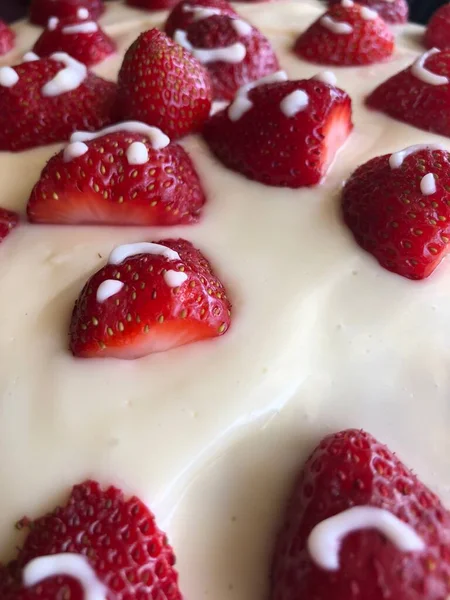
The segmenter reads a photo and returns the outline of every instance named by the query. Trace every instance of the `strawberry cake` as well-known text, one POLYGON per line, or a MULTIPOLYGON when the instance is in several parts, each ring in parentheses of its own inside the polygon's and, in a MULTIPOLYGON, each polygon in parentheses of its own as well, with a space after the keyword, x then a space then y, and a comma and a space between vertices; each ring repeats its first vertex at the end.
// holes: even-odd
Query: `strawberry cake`
POLYGON ((450 443, 450 342, 450 266, 445 258, 450 246, 450 52, 433 40, 445 39, 436 21, 428 37, 422 27, 406 23, 406 3, 399 0, 320 2, 313 0, 229 4, 224 0, 186 0, 171 11, 149 10, 151 2, 33 1, 32 19, 5 28, 5 52, 0 58, 0 515, 0 599, 5 600, 179 600, 185 598, 224 600, 351 600, 447 600, 450 595, 450 443))

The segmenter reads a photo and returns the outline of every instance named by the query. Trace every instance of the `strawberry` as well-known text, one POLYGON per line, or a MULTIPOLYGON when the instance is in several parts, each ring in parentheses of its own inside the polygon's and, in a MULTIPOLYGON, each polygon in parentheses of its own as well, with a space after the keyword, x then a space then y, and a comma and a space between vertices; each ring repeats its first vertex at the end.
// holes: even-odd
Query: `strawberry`
POLYGON ((69 18, 62 20, 50 20, 48 25, 34 45, 33 50, 38 56, 48 56, 58 51, 62 51, 88 66, 94 65, 102 61, 116 51, 116 47, 114 42, 99 26, 95 21, 85 20, 80 20, 77 18, 69 18))
POLYGON ((345 4, 334 5, 297 38, 294 49, 296 54, 309 61, 324 64, 331 64, 343 66, 372 64, 386 60, 392 55, 394 48, 394 36, 384 21, 378 16, 376 12, 347 0, 345 4))
MULTIPOLYGON (((407 0, 358 0, 358 4, 369 7, 371 9, 376 11, 385 22, 395 24, 401 24, 407 22, 409 10, 407 0)), ((327 0, 330 5, 342 3, 342 0, 327 0)))
POLYGON ((138 8, 151 11, 160 10, 164 10, 169 9, 175 6, 179 0, 126 0, 126 4, 138 8))
POLYGON ((450 4, 444 4, 433 14, 428 23, 424 39, 425 45, 429 48, 450 49, 449 30, 450 32, 450 4))
POLYGON ((18 215, 14 212, 0 207, 0 243, 9 235, 10 231, 18 225, 19 219, 18 215))
POLYGON ((165 24, 165 32, 172 37, 177 29, 183 30, 187 30, 191 23, 202 19, 213 14, 221 14, 235 17, 239 16, 227 0, 181 0, 173 9, 169 15, 165 24))
POLYGON ((0 19, 0 56, 5 54, 9 52, 14 47, 15 37, 15 33, 5 22, 0 19))
POLYGON ((386 113, 392 117, 423 129, 443 135, 450 136, 450 115, 446 108, 450 102, 450 50, 440 52, 436 50, 430 50, 409 67, 391 77, 377 87, 369 96, 366 101, 368 106, 386 113))
MULTIPOLYGON (((284 525, 279 535, 273 559, 271 600, 297 600, 302 597, 317 600, 388 600, 445 600, 450 592, 450 516, 439 500, 390 450, 364 431, 348 430, 326 437, 308 459, 295 485, 288 507, 284 525), (390 520, 406 523, 409 527, 402 526, 419 542, 415 551, 402 551, 378 530, 368 525, 347 534, 343 538, 336 571, 319 565, 313 558, 310 534, 318 524, 333 516, 358 506, 370 507, 391 513, 390 520)), ((331 536, 327 541, 333 544, 331 536)))
POLYGON ((138 120, 160 128, 168 135, 174 139, 198 130, 209 115, 212 99, 211 85, 207 71, 191 55, 160 31, 153 29, 142 34, 131 46, 126 53, 119 75, 119 83, 117 109, 122 118, 138 120))
POLYGON ((232 105, 211 117, 204 129, 204 136, 211 149, 225 165, 253 179, 269 185, 290 187, 294 188, 318 184, 326 173, 337 151, 352 130, 351 113, 351 100, 345 92, 328 84, 313 80, 267 82, 262 81, 247 93, 239 92, 232 105), (286 110, 292 100, 294 109, 291 114, 286 110))
POLYGON ((257 29, 244 21, 225 15, 214 15, 207 18, 192 22, 187 31, 177 30, 174 35, 175 40, 193 53, 195 57, 206 65, 210 75, 213 87, 213 95, 215 100, 231 100, 238 89, 245 84, 259 79, 278 70, 279 66, 278 60, 268 39, 257 29), (218 52, 222 56, 216 58, 218 52))
POLYGON ((230 326, 231 307, 223 285, 214 274, 210 265, 203 255, 188 240, 163 240, 157 243, 132 244, 118 248, 111 254, 108 264, 91 277, 82 291, 74 307, 70 329, 70 345, 73 355, 85 358, 108 357, 132 359, 200 340, 223 335, 230 326))
POLYGON ((77 133, 73 139, 84 139, 88 143, 74 142, 50 159, 33 189, 28 204, 28 216, 31 222, 70 224, 90 223, 124 225, 170 225, 194 223, 198 220, 205 198, 197 173, 188 155, 182 147, 175 143, 169 144, 170 140, 158 130, 139 123, 125 123, 97 133, 97 137, 89 142, 89 134, 77 133))
POLYGON ((116 90, 116 84, 105 80, 86 70, 85 66, 63 53, 57 53, 51 57, 21 64, 14 67, 4 67, 0 69, 0 150, 18 151, 55 142, 67 140, 71 133, 77 129, 97 130, 113 121, 113 108, 116 90), (70 74, 69 81, 72 85, 70 91, 63 91, 65 87, 60 87, 60 78, 55 79, 63 69, 70 74))
POLYGON ((0 588, 2 600, 53 600, 65 598, 80 600, 87 597, 80 588, 81 581, 64 575, 52 576, 28 589, 22 579, 30 561, 52 555, 75 555, 89 566, 98 582, 105 587, 105 598, 117 600, 139 599, 148 600, 159 598, 166 600, 181 600, 182 596, 178 588, 178 576, 174 567, 175 555, 164 533, 157 527, 154 516, 146 506, 136 497, 125 499, 121 491, 113 487, 104 490, 95 481, 87 481, 74 487, 66 505, 58 507, 52 512, 32 521, 25 519, 18 525, 29 530, 23 546, 14 562, 0 570, 0 588))
POLYGON ((442 148, 418 146, 399 153, 373 158, 356 170, 345 185, 342 197, 344 219, 359 244, 376 258, 384 268, 411 279, 423 279, 430 275, 448 252, 450 239, 450 154, 442 148), (404 156, 401 166, 396 166, 395 159, 404 156))
POLYGON ((31 22, 41 26, 45 27, 51 17, 55 17, 62 19, 69 17, 76 17, 80 8, 86 8, 89 12, 89 17, 95 20, 102 14, 104 7, 102 0, 31 0, 29 17, 31 22))

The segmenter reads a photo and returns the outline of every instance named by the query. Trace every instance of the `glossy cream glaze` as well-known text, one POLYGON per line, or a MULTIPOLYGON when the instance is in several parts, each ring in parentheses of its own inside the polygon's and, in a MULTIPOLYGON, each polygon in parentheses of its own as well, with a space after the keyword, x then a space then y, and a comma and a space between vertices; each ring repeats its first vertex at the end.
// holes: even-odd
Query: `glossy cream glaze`
MULTIPOLYGON (((294 473, 322 435, 347 427, 363 427, 392 447, 445 501, 450 502, 450 265, 446 260, 428 281, 412 282, 387 272, 357 246, 340 220, 339 200, 340 187, 355 167, 369 158, 416 144, 450 142, 365 109, 361 100, 375 85, 412 62, 420 54, 420 27, 396 28, 398 47, 390 63, 360 68, 333 68, 339 84, 353 97, 355 130, 320 188, 285 191, 249 181, 219 165, 198 136, 182 141, 198 168, 209 199, 198 226, 147 229, 133 228, 35 226, 23 224, 0 247, 0 359, 0 560, 9 558, 19 538, 12 524, 23 515, 35 516, 67 497, 69 487, 89 476, 138 495, 152 508, 176 549, 182 589, 187 598, 222 600, 261 600, 267 588, 268 562, 273 539, 294 473), (67 333, 73 303, 87 278, 106 262, 114 246, 141 241, 155 241, 168 236, 185 236, 210 257, 234 304, 232 328, 224 337, 130 362, 73 359, 69 353, 67 333)), ((290 78, 309 77, 324 69, 300 60, 289 51, 297 34, 321 14, 322 8, 312 0, 236 6, 239 13, 269 36, 290 78)), ((16 154, 0 153, 0 205, 24 212, 28 195, 46 160, 63 145, 55 145, 16 154)), ((142 30, 163 23, 164 13, 149 14, 110 2, 101 24, 118 44, 121 52, 95 69, 110 79, 116 75, 123 52, 142 30)), ((19 50, 8 55, 2 64, 12 64, 30 48, 40 29, 22 23, 17 26, 19 50)))

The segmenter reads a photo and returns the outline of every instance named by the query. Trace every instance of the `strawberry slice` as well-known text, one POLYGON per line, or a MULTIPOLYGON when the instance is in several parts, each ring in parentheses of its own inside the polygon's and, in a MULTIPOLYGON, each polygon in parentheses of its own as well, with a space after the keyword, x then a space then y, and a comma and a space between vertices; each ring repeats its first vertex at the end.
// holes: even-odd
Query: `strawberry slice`
POLYGON ((64 19, 68 17, 76 17, 85 14, 86 9, 89 13, 89 17, 95 20, 102 14, 104 7, 102 0, 31 0, 29 17, 31 22, 41 26, 45 27, 51 17, 56 17, 59 19, 64 19), (82 9, 81 13, 78 12, 82 9))
POLYGON ((207 71, 191 55, 160 31, 153 29, 142 34, 131 46, 126 53, 119 75, 119 81, 117 109, 122 118, 138 120, 160 128, 173 139, 177 138, 200 129, 210 112, 212 97, 211 85, 207 71))
POLYGON ((183 30, 187 30, 191 23, 195 22, 216 14, 229 15, 227 16, 238 17, 238 14, 227 0, 181 0, 173 9, 169 15, 165 24, 165 30, 166 34, 172 37, 177 29, 183 30))
POLYGON ((33 521, 24 518, 19 526, 29 530, 23 546, 18 552, 17 559, 8 566, 0 569, 0 590, 2 600, 41 600, 103 598, 119 600, 160 598, 166 600, 182 600, 178 585, 178 575, 174 567, 175 556, 165 534, 158 528, 153 514, 136 496, 126 500, 121 490, 111 487, 103 490, 95 481, 87 481, 74 487, 67 504, 33 521))
POLYGON ((424 39, 425 45, 429 48, 437 48, 442 50, 446 49, 450 49, 449 30, 450 32, 450 4, 445 4, 435 11, 435 12, 429 20, 424 39))
POLYGON ((96 22, 88 19, 68 18, 61 20, 55 17, 50 19, 48 25, 34 45, 33 50, 39 56, 48 56, 58 51, 65 52, 80 62, 88 66, 97 64, 115 52, 116 46, 114 42, 99 26, 96 22))
POLYGON ((345 0, 340 4, 334 5, 321 17, 314 22, 306 31, 299 36, 293 49, 297 55, 312 62, 345 66, 356 65, 364 65, 381 62, 387 59, 392 55, 394 48, 394 36, 386 24, 375 11, 355 3, 350 0, 345 0))
MULTIPOLYGON (((385 22, 393 24, 401 24, 407 22, 409 10, 408 4, 406 0, 358 0, 358 4, 369 7, 370 9, 375 10, 378 14, 385 22)), ((342 3, 342 0, 328 0, 328 4, 331 5, 342 3)))
POLYGON ((14 67, 0 67, 0 150, 18 151, 55 142, 67 140, 72 132, 78 129, 94 131, 103 127, 113 121, 113 108, 117 86, 114 83, 107 81, 88 71, 85 66, 64 53, 57 53, 50 57, 23 63, 14 67))
POLYGON ((0 207, 0 243, 8 236, 12 229, 14 229, 18 225, 19 221, 19 216, 14 212, 0 207))
POLYGON ((179 0, 126 0, 126 4, 134 7, 149 11, 162 10, 170 9, 176 5, 179 0))
POLYGON ((188 155, 182 147, 174 143, 158 129, 136 122, 127 122, 96 133, 78 132, 72 136, 71 143, 48 162, 31 194, 27 210, 30 221, 37 223, 79 224, 86 223, 125 225, 170 225, 194 223, 198 220, 205 198, 197 173, 188 155))
POLYGON ((436 268, 449 250, 450 233, 450 154, 442 147, 417 145, 393 154, 374 158, 358 168, 346 183, 342 196, 344 220, 360 245, 374 256, 384 268, 411 279, 422 279, 428 277, 436 268))
POLYGON ((4 55, 13 49, 15 41, 15 33, 4 21, 0 19, 0 56, 4 55))
POLYGON ((210 148, 226 166, 267 185, 297 187, 315 185, 324 177, 338 150, 352 130, 351 113, 351 100, 345 92, 333 86, 317 80, 283 81, 283 71, 241 89, 229 107, 211 117, 204 129, 204 136, 210 148))
POLYGON ((189 241, 179 239, 148 243, 132 244, 116 248, 110 256, 108 264, 94 275, 87 283, 75 305, 70 330, 71 348, 73 355, 86 358, 105 357, 133 359, 193 342, 222 335, 229 329, 231 318, 231 307, 223 285, 214 274, 208 261, 189 241))
POLYGON ((363 431, 348 430, 326 437, 308 459, 295 485, 288 507, 284 525, 279 535, 273 559, 271 600, 297 600, 304 597, 319 600, 382 600, 445 600, 450 592, 450 514, 435 495, 385 446, 363 431))
POLYGON ((192 53, 201 62, 207 67, 211 78, 213 89, 213 95, 216 100, 231 100, 238 89, 245 84, 259 79, 278 70, 279 66, 278 60, 268 39, 257 29, 241 19, 231 17, 227 15, 214 15, 192 22, 187 31, 177 30, 174 35, 174 39, 192 53))
POLYGON ((450 136, 450 113, 444 108, 450 104, 450 50, 440 52, 436 49, 432 49, 417 59, 411 66, 391 77, 375 89, 366 100, 368 106, 383 112, 394 118, 423 129, 443 135, 450 136))

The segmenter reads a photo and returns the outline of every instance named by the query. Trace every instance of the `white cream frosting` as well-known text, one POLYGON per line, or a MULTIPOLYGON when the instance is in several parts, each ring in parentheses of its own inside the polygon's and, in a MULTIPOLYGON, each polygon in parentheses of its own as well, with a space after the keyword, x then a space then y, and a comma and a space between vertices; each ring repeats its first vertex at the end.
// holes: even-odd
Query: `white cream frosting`
POLYGON ((73 34, 84 33, 88 34, 90 33, 94 33, 98 31, 98 25, 93 21, 84 21, 86 22, 66 26, 62 28, 62 34, 73 34))
POLYGON ((343 34, 347 35, 353 33, 353 27, 349 23, 341 21, 337 21, 329 15, 324 15, 320 20, 321 25, 333 33, 338 34, 343 34))
POLYGON ((113 296, 120 292, 123 287, 124 287, 124 283, 117 280, 109 279, 102 282, 97 289, 96 296, 97 302, 102 303, 113 296))
POLYGON ((424 82, 430 85, 436 86, 445 85, 449 83, 449 79, 446 77, 435 73, 426 68, 425 64, 428 58, 433 55, 440 53, 440 50, 436 48, 433 48, 423 54, 415 61, 411 67, 411 73, 417 78, 424 82))
POLYGON ((170 142, 170 138, 162 132, 159 128, 147 125, 147 124, 137 121, 125 121, 95 132, 79 131, 76 132, 71 135, 70 142, 84 142, 93 140, 114 133, 121 132, 138 133, 148 138, 153 148, 157 150, 168 146, 170 142))
MULTIPOLYGON (((371 158, 417 144, 441 143, 450 148, 449 141, 365 108, 362 98, 388 77, 409 66, 423 52, 418 41, 423 29, 410 25, 396 27, 397 47, 391 61, 368 67, 334 68, 339 84, 353 99, 355 129, 321 187, 294 190, 265 187, 219 165, 197 135, 182 140, 198 171, 209 199, 198 226, 135 228, 41 226, 22 224, 0 245, 0 314, 5 315, 0 333, 0 485, 9 492, 0 496, 0 561, 12 556, 19 539, 13 524, 25 514, 33 518, 65 499, 70 486, 90 476, 138 495, 150 506, 176 549, 181 588, 186 598, 225 600, 258 600, 267 597, 267 563, 294 475, 323 434, 349 427, 364 427, 386 443, 450 504, 450 448, 448 402, 450 391, 450 305, 450 262, 445 260, 430 279, 417 283, 384 271, 371 256, 360 249, 342 223, 337 199, 342 185, 356 167, 371 158), (89 276, 104 265, 111 250, 120 245, 182 236, 192 241, 211 260, 234 305, 232 326, 225 336, 134 361, 73 360, 67 350, 67 331, 73 304, 89 276), (164 453, 169 438, 171 451, 164 453)), ((289 78, 308 78, 317 74, 318 66, 300 60, 290 49, 300 30, 323 14, 323 5, 312 0, 270 2, 235 4, 241 16, 268 35, 289 78)), ((31 189, 47 160, 66 145, 58 144, 24 152, 0 154, 0 206, 23 211, 31 189)), ((144 29, 163 24, 161 13, 147 13, 110 1, 99 25, 118 43, 119 53, 93 70, 113 79, 124 51, 144 29)), ((41 31, 24 23, 17 25, 18 45, 0 64, 17 64, 41 31)))
POLYGON ((246 46, 240 42, 236 42, 228 46, 208 49, 194 47, 190 42, 187 35, 187 32, 182 30, 176 30, 174 36, 174 40, 190 52, 200 63, 207 64, 214 62, 224 62, 234 64, 242 62, 246 55, 246 46))
POLYGON ((76 89, 83 83, 87 76, 87 70, 86 66, 73 58, 66 53, 62 52, 56 52, 49 57, 62 63, 66 66, 58 72, 54 77, 43 86, 42 91, 42 96, 52 97, 57 96, 76 89))

